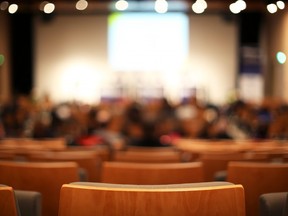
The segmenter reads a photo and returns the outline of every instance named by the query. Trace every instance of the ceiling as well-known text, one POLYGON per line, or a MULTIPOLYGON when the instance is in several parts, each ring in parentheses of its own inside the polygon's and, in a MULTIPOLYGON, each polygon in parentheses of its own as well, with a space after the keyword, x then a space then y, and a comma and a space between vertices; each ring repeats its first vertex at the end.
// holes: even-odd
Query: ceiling
MULTIPOLYGON (((87 0, 89 4, 86 10, 80 13, 97 12, 108 12, 113 10, 116 0, 87 0)), ((229 5, 237 0, 206 0, 208 7, 205 12, 229 11, 229 5)), ((76 0, 48 0, 55 4, 56 9, 54 9, 60 13, 63 12, 74 13, 79 12, 75 8, 76 0)), ((169 11, 180 11, 191 12, 191 6, 196 0, 167 0, 169 4, 169 11)), ((129 3, 129 7, 132 6, 130 11, 151 11, 153 8, 152 4, 154 4, 155 0, 127 0, 129 3)), ((19 6, 19 10, 26 11, 39 11, 39 6, 44 0, 13 0, 13 3, 17 3, 19 6)), ((247 6, 246 11, 266 11, 266 4, 267 0, 246 0, 247 6)), ((4 1, 0 1, 0 3, 4 1)))

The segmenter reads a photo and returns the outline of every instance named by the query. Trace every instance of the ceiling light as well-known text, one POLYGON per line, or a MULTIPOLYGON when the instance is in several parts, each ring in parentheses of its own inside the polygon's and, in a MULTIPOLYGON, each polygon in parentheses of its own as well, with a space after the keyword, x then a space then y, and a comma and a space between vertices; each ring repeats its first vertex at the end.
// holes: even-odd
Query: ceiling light
POLYGON ((12 4, 8 7, 8 11, 11 15, 12 14, 16 13, 18 9, 18 5, 16 4, 12 4))
POLYGON ((243 0, 237 0, 237 1, 231 4, 230 4, 229 8, 232 13, 237 14, 241 12, 241 11, 246 9, 246 2, 243 0))
POLYGON ((115 8, 118 10, 123 11, 127 9, 129 5, 127 1, 125 0, 118 0, 115 4, 115 8))
POLYGON ((80 0, 78 1, 77 1, 76 5, 76 9, 79 10, 85 10, 88 6, 88 2, 85 0, 80 0))
POLYGON ((267 9, 269 13, 273 13, 277 12, 277 8, 276 4, 272 3, 271 3, 267 5, 267 9))
POLYGON ((192 10, 196 13, 198 14, 203 13, 205 9, 202 7, 201 6, 201 5, 194 3, 192 6, 192 10))
POLYGON ((238 5, 241 10, 241 11, 246 9, 246 2, 243 0, 237 0, 236 4, 238 4, 238 5))
POLYGON ((195 13, 199 14, 204 12, 207 7, 207 2, 204 0, 195 0, 197 1, 193 4, 192 5, 192 9, 195 13))
POLYGON ((6 10, 8 8, 9 4, 7 1, 3 1, 0 5, 0 9, 2 10, 6 10))
POLYGON ((281 1, 277 1, 276 4, 278 8, 282 10, 283 9, 285 8, 285 3, 284 2, 280 0, 281 1))
POLYGON ((44 13, 48 14, 52 13, 55 9, 55 5, 52 3, 47 3, 44 7, 44 11, 43 9, 44 13))
POLYGON ((232 3, 229 5, 229 7, 230 11, 235 14, 237 14, 241 12, 241 8, 236 4, 236 2, 232 3))
POLYGON ((39 9, 40 11, 44 11, 44 9, 45 5, 49 3, 48 1, 44 1, 40 3, 42 4, 39 5, 39 9))
POLYGON ((168 10, 168 2, 165 0, 156 0, 154 8, 157 13, 166 13, 168 10))
POLYGON ((276 60, 277 58, 278 63, 283 64, 286 62, 286 54, 282 52, 278 52, 276 55, 276 60))
POLYGON ((197 0, 196 2, 205 10, 207 7, 207 2, 204 0, 197 0))

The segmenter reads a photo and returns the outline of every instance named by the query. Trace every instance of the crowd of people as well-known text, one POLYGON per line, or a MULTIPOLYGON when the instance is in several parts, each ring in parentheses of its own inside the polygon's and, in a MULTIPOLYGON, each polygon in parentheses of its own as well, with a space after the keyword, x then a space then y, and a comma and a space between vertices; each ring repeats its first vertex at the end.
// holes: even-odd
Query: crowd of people
POLYGON ((274 103, 264 101, 260 104, 254 104, 238 99, 221 106, 200 102, 194 95, 179 104, 174 105, 164 98, 150 99, 140 101, 125 99, 118 99, 103 101, 99 104, 91 105, 73 101, 54 104, 47 96, 37 102, 26 96, 20 95, 8 102, 0 104, 0 138, 32 138, 39 139, 59 137, 64 137, 67 141, 67 145, 96 145, 100 143, 106 143, 115 148, 122 148, 126 145, 149 146, 165 146, 173 144, 173 139, 181 138, 204 139, 279 139, 284 140, 288 138, 288 105, 282 102, 274 103))

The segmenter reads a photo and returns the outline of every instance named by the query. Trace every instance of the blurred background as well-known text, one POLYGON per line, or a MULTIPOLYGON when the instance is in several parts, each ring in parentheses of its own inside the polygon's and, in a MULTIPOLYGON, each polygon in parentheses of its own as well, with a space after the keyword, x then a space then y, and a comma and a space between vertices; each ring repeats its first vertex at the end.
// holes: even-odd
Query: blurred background
POLYGON ((202 100, 222 105, 236 94, 247 100, 260 101, 267 97, 288 98, 285 82, 288 78, 285 62, 287 47, 286 37, 287 15, 284 1, 252 0, 248 2, 227 0, 169 1, 160 0, 118 1, 85 0, 75 1, 57 0, 49 2, 36 0, 24 1, 1 1, 0 20, 0 92, 1 100, 5 100, 15 94, 29 94, 38 99, 48 95, 54 101, 80 100, 86 103, 98 103, 102 100, 122 97, 139 98, 164 97, 176 104, 194 94, 202 100))

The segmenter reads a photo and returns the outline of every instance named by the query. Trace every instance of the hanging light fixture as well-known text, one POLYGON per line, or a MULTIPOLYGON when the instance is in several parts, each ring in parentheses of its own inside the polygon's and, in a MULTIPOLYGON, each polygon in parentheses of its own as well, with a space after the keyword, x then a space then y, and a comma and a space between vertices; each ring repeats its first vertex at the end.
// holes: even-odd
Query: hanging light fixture
POLYGON ((55 10, 55 5, 54 4, 49 2, 50 3, 47 3, 44 7, 44 13, 50 14, 51 13, 55 10))
POLYGON ((75 6, 77 10, 85 10, 88 6, 88 2, 85 0, 78 0, 75 6))
POLYGON ((11 15, 12 14, 16 13, 18 9, 18 5, 16 4, 11 4, 10 6, 9 4, 8 11, 11 15))
POLYGON ((206 1, 204 0, 196 0, 196 2, 192 4, 192 8, 193 12, 198 13, 196 14, 200 14, 204 12, 207 7, 208 6, 206 1))
POLYGON ((246 2, 243 0, 239 0, 235 1, 236 2, 230 4, 229 8, 232 13, 237 14, 246 9, 246 2))
POLYGON ((125 10, 129 7, 129 3, 125 0, 118 0, 115 4, 115 8, 120 11, 124 11, 125 10))
POLYGON ((155 4, 154 8, 157 13, 166 13, 168 10, 168 2, 165 0, 156 0, 155 3, 155 4))
POLYGON ((6 10, 8 8, 9 4, 7 1, 3 1, 0 5, 0 10, 6 10))
POLYGON ((267 6, 267 8, 268 12, 272 14, 277 12, 277 5, 274 3, 269 3, 267 6))
POLYGON ((242 11, 246 9, 246 2, 243 0, 237 0, 236 3, 237 5, 238 3, 238 5, 241 10, 242 11))
POLYGON ((48 14, 52 13, 55 9, 55 5, 54 4, 47 1, 43 1, 39 6, 40 11, 44 12, 44 13, 48 14))
POLYGON ((286 54, 283 52, 279 51, 278 53, 277 51, 276 58, 279 64, 284 64, 285 63, 287 58, 286 59, 286 54))
POLYGON ((283 10, 285 8, 285 4, 284 1, 280 0, 278 0, 276 3, 277 7, 281 10, 283 10))

